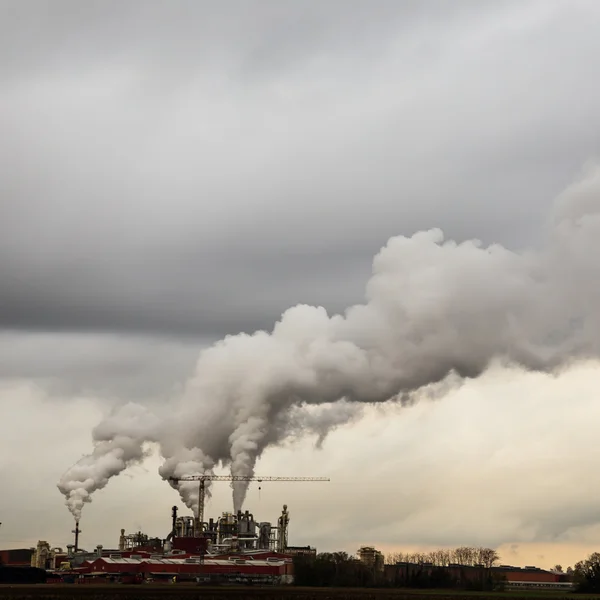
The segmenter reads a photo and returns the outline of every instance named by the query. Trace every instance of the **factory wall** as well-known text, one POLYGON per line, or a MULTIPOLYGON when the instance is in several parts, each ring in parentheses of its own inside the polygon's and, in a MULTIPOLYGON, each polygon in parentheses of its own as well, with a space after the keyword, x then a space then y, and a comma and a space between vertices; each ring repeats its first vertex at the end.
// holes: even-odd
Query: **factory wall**
POLYGON ((555 583, 568 582, 568 576, 536 568, 500 567, 493 567, 489 569, 479 566, 452 565, 444 567, 435 567, 429 564, 403 563, 398 563, 393 565, 386 565, 384 569, 384 576, 387 581, 395 585, 414 585, 419 581, 431 576, 435 570, 438 574, 445 573, 451 580, 463 585, 473 584, 478 582, 482 582, 491 577, 495 580, 509 583, 514 582, 545 583, 555 583))
POLYGON ((93 561, 83 564, 84 569, 81 573, 114 575, 123 574, 134 574, 155 575, 159 574, 172 575, 186 575, 195 576, 199 574, 237 574, 283 576, 292 576, 293 568, 291 563, 279 561, 259 561, 255 560, 243 561, 238 561, 206 559, 202 565, 197 562, 189 562, 173 559, 151 560, 99 558, 93 561))
MULTIPOLYGON (((120 551, 116 550, 103 550, 101 557, 106 558, 130 558, 134 557, 144 559, 156 558, 158 554, 164 554, 155 551, 151 552, 145 549, 136 549, 120 551)), ((292 559, 292 553, 288 553, 282 554, 274 551, 264 550, 258 550, 243 553, 243 558, 262 561, 269 559, 277 559, 283 561, 292 559)), ((170 553, 166 553, 160 558, 181 559, 190 558, 193 556, 198 556, 198 552, 186 552, 179 549, 175 549, 170 553)), ((225 552, 221 553, 206 555, 206 560, 227 560, 231 558, 240 558, 239 554, 231 552, 225 552)), ((90 562, 96 558, 96 556, 89 557, 90 562)))
POLYGON ((31 561, 33 553, 33 549, 14 549, 0 550, 0 563, 7 566, 31 566, 31 561))
POLYGON ((506 576, 507 581, 526 582, 544 582, 548 583, 565 581, 567 576, 556 573, 539 569, 508 569, 499 567, 493 569, 493 573, 502 574, 506 576))
POLYGON ((174 537, 172 544, 173 550, 180 550, 188 554, 202 554, 206 553, 208 540, 206 538, 196 537, 174 537))

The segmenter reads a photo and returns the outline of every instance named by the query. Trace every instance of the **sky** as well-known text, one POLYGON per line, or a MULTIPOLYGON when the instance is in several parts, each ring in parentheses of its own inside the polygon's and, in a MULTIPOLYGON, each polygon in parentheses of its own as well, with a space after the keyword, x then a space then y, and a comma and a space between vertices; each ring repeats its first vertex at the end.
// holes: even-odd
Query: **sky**
MULTIPOLYGON (((436 228, 458 243, 473 238, 523 253, 539 244, 555 201, 599 152, 600 5, 593 0, 415 1, 196 2, 0 0, 0 476, 2 480, 0 547, 30 547, 42 538, 59 547, 70 543, 73 520, 56 485, 64 471, 92 449, 92 430, 115 406, 131 401, 165 412, 185 390, 202 350, 225 335, 271 328, 288 307, 303 303, 324 307, 332 314, 363 301, 374 257, 391 237, 436 228)), ((251 485, 244 505, 263 520, 275 520, 284 502, 291 508, 290 539, 294 544, 351 551, 370 543, 387 551, 477 544, 498 548, 505 564, 572 565, 600 545, 599 485, 591 476, 599 458, 596 441, 598 364, 591 359, 550 374, 498 364, 444 394, 407 406, 390 403, 367 407, 316 445, 315 434, 299 435, 265 451, 256 466, 261 475, 328 476, 332 482, 251 485)), ((115 547, 121 527, 164 537, 168 531, 170 508, 179 497, 156 473, 162 461, 156 454, 114 479, 84 508, 82 545, 115 547)), ((207 512, 215 516, 231 508, 231 489, 216 484, 207 512)))

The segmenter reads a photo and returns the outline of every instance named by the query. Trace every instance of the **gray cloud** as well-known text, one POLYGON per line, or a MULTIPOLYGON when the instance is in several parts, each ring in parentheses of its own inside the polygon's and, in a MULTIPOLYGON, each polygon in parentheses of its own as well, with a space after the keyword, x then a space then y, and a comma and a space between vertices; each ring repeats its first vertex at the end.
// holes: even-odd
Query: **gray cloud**
POLYGON ((514 247, 528 245, 550 198, 568 182, 581 162, 597 150, 599 92, 590 77, 600 49, 596 34, 600 11, 594 3, 422 3, 303 3, 302 7, 262 2, 260 9, 191 3, 57 3, 22 3, 3 6, 2 31, 0 186, 0 326, 24 330, 142 332, 210 337, 267 326, 288 306, 299 301, 324 305, 333 311, 360 300, 371 257, 389 236, 440 225, 452 239, 476 237, 514 247))
MULTIPOLYGON (((14 536, 63 537, 71 525, 54 485, 65 467, 79 459, 89 440, 88 432, 112 404, 133 400, 160 406, 192 372, 199 349, 221 335, 271 326, 283 310, 296 303, 323 304, 331 313, 361 300, 373 257, 390 236, 440 226, 452 240, 477 238, 515 249, 536 246, 551 201, 598 148, 600 88, 595 84, 600 60, 600 5, 594 1, 342 1, 196 3, 0 0, 0 390, 4 430, 0 471, 8 489, 3 530, 14 536), (19 462, 8 452, 25 437, 53 451, 42 459, 25 448, 19 462), (19 532, 17 522, 38 515, 48 489, 54 494, 29 533, 19 532)), ((566 451, 574 444, 559 437, 590 418, 570 414, 569 426, 548 419, 546 438, 529 428, 516 439, 495 439, 501 414, 490 404, 470 418, 450 415, 439 402, 440 423, 427 429, 420 420, 410 421, 420 439, 398 423, 391 446, 378 454, 379 431, 370 438, 356 425, 319 454, 296 452, 279 462, 270 454, 260 463, 267 473, 287 472, 330 475, 343 482, 332 488, 332 503, 355 502, 345 515, 332 515, 315 527, 314 515, 322 512, 322 495, 298 494, 293 520, 298 543, 351 545, 369 533, 349 531, 379 498, 388 502, 370 524, 374 543, 497 543, 565 539, 596 522, 598 514, 590 502, 564 494, 581 480, 576 464, 589 473, 595 461, 592 429, 579 437, 586 443, 557 463, 569 476, 546 511, 537 510, 547 498, 534 496, 549 473, 533 457, 557 446, 566 451), (489 467, 490 510, 475 520, 476 507, 460 496, 476 498, 489 467), (519 449, 504 466, 486 462, 489 438, 496 440, 495 456, 519 449), (528 507, 501 494, 516 483, 529 490, 528 507), (450 475, 444 486, 432 491, 426 483, 443 479, 445 468, 450 475), (468 462, 474 477, 456 483, 468 462), (356 472, 364 474, 366 484, 356 491, 356 472), (471 444, 470 430, 485 432, 471 444), (369 449, 351 454, 358 441, 369 449), (529 470, 517 472, 525 455, 529 470)), ((121 481, 101 492, 87 514, 86 535, 107 545, 106 520, 166 529, 173 490, 160 491, 166 511, 138 516, 140 489, 153 495, 159 487, 153 467, 147 483, 121 481)), ((546 415, 544 402, 526 399, 531 423, 546 415)), ((558 412, 578 387, 571 379, 554 406, 558 412)), ((335 411, 327 415, 333 425, 354 415, 335 411)), ((298 414, 296 428, 312 427, 309 414, 298 414)), ((228 502, 229 489, 215 492, 215 506, 228 502)), ((510 438, 515 425, 508 417, 501 431, 510 438)), ((522 414, 518 402, 505 412, 522 414)))
POLYGON ((14 332, 0 332, 0 380, 31 381, 56 397, 93 395, 117 400, 121 398, 135 398, 141 401, 156 401, 177 393, 196 362, 199 348, 207 344, 201 340, 177 339, 163 339, 105 334, 90 335, 86 334, 30 333, 14 332))
MULTIPOLYGON (((194 373, 165 418, 158 419, 146 407, 130 403, 93 431, 94 450, 65 473, 58 486, 76 520, 94 492, 104 488, 109 480, 145 458, 146 443, 158 443, 165 462, 158 472, 164 479, 205 473, 217 466, 230 466, 233 476, 253 476, 257 460, 268 447, 283 442, 290 428, 295 433, 298 424, 291 411, 310 405, 334 404, 333 411, 315 416, 321 441, 331 428, 348 422, 356 413, 334 406, 343 398, 351 402, 386 402, 431 386, 430 397, 447 395, 457 377, 478 378, 497 360, 532 370, 561 371, 578 361, 600 357, 600 331, 596 308, 599 296, 596 256, 600 219, 600 168, 590 163, 580 178, 561 194, 547 220, 543 245, 518 254, 499 245, 484 247, 475 240, 459 244, 444 239, 440 229, 417 233, 411 237, 393 237, 373 260, 373 274, 366 286, 367 304, 350 306, 343 315, 328 315, 324 309, 300 304, 286 311, 269 334, 265 331, 226 337, 201 353, 194 373)), ((185 505, 197 512, 197 490, 184 484, 178 488, 185 505)), ((234 511, 242 508, 248 485, 241 481, 233 486, 234 511)), ((311 419, 302 419, 300 427, 309 433, 311 419)))

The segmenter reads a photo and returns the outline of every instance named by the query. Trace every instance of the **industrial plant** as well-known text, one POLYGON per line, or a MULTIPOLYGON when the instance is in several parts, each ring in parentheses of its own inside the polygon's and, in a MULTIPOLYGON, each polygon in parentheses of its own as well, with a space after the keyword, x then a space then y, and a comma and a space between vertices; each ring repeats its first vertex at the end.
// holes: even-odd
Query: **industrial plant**
MULTIPOLYGON (((317 550, 312 546, 301 547, 288 545, 290 514, 287 505, 283 505, 281 512, 274 521, 260 521, 250 511, 224 512, 219 517, 200 521, 198 517, 179 516, 177 507, 172 507, 170 525, 166 527, 166 535, 153 537, 141 531, 128 533, 122 528, 113 548, 103 548, 100 544, 91 550, 80 548, 81 529, 78 522, 73 530, 74 542, 63 548, 53 547, 46 541, 39 541, 35 548, 0 550, 0 582, 23 583, 120 583, 139 584, 146 583, 247 584, 279 585, 294 583, 294 557, 317 558, 317 550)), ((484 580, 501 581, 504 589, 572 589, 574 584, 566 574, 530 567, 452 564, 440 567, 427 562, 397 562, 386 564, 380 551, 371 546, 364 546, 357 550, 356 561, 364 566, 376 584, 391 587, 423 587, 423 582, 442 577, 455 587, 457 583, 465 589, 473 589, 484 580)))
POLYGON ((92 551, 80 547, 81 530, 78 523, 73 531, 74 543, 63 548, 53 547, 46 541, 39 541, 36 548, 0 551, 0 561, 6 567, 27 566, 46 571, 50 581, 81 583, 94 581, 143 582, 177 581, 255 583, 285 584, 293 581, 292 559, 298 555, 316 556, 316 548, 291 546, 287 543, 290 514, 286 504, 275 521, 260 521, 249 511, 225 512, 219 517, 203 521, 191 516, 178 516, 178 509, 174 506, 171 511, 171 526, 167 535, 154 537, 142 532, 128 533, 122 528, 114 548, 104 548, 98 544, 92 551))
MULTIPOLYGON (((285 504, 277 517, 271 521, 261 520, 248 510, 222 513, 219 517, 204 519, 206 481, 232 481, 232 476, 201 475, 180 479, 199 482, 198 508, 195 515, 179 516, 177 506, 172 506, 169 523, 165 514, 165 530, 156 537, 140 531, 129 533, 121 529, 111 549, 99 545, 87 550, 80 546, 81 531, 78 520, 73 531, 73 542, 64 548, 51 546, 48 541, 40 540, 35 548, 0 550, 0 583, 132 583, 260 584, 277 585, 294 583, 305 586, 307 568, 334 555, 326 553, 318 556, 315 547, 289 545, 290 512, 285 504)), ((437 565, 421 560, 410 562, 385 561, 382 553, 372 546, 362 546, 349 561, 350 567, 361 566, 364 581, 376 585, 394 587, 423 587, 427 582, 444 581, 450 586, 471 589, 486 582, 496 585, 501 582, 505 589, 572 589, 572 579, 565 574, 529 567, 521 568, 504 565, 456 563, 437 565)), ((274 481, 315 481, 323 478, 270 478, 274 481)))

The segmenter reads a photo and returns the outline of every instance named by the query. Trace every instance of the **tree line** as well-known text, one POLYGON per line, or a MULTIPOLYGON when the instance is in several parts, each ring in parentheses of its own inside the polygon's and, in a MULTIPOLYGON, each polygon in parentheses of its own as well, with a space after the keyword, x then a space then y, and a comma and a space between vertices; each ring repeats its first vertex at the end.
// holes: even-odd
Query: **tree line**
POLYGON ((386 555, 386 563, 391 565, 404 562, 423 565, 428 564, 439 567, 446 567, 452 564, 464 566, 475 566, 480 565, 486 568, 490 568, 496 564, 499 560, 499 555, 495 550, 483 547, 469 547, 464 546, 453 549, 440 549, 429 552, 417 552, 409 553, 397 552, 386 555))
MULTIPOLYGON (((502 589, 505 578, 503 574, 492 569, 500 559, 497 552, 490 548, 461 547, 454 549, 445 549, 422 553, 392 553, 386 556, 387 574, 373 566, 365 564, 355 557, 345 552, 321 553, 314 557, 298 556, 294 558, 295 584, 299 586, 332 587, 391 587, 496 590, 502 589)), ((596 552, 565 570, 558 564, 551 570, 566 575, 575 585, 575 591, 583 593, 600 593, 600 553, 596 552)))
POLYGON ((319 553, 316 557, 298 556, 294 557, 294 583, 298 586, 325 587, 374 587, 382 583, 383 577, 372 568, 345 552, 335 552, 333 553, 319 553))
POLYGON ((393 553, 386 556, 389 574, 373 565, 365 564, 355 557, 345 552, 321 553, 314 557, 300 556, 294 558, 294 583, 299 586, 332 587, 374 587, 453 588, 491 590, 498 585, 497 577, 489 569, 500 559, 495 550, 484 548, 461 547, 453 550, 439 550, 427 553, 393 553), (452 565, 463 567, 480 567, 475 574, 465 575, 459 567, 451 573, 447 567, 452 565), (410 564, 411 568, 402 568, 402 564, 410 564))

